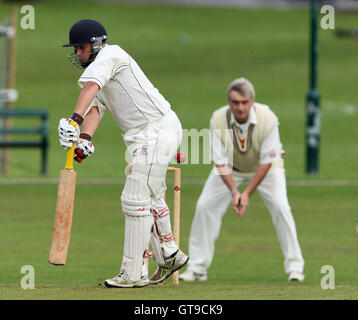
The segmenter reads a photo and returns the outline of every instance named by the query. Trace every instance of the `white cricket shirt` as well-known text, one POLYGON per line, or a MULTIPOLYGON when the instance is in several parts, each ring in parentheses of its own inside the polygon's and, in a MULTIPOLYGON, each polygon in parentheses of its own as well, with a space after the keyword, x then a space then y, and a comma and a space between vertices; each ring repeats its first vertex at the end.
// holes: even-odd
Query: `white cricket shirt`
MULTIPOLYGON (((278 125, 263 141, 260 148, 260 164, 271 163, 280 159, 281 159, 281 150, 282 146, 280 141, 278 125)), ((224 145, 221 140, 217 135, 213 133, 213 127, 210 131, 211 143, 211 154, 213 162, 218 165, 224 164, 228 164, 232 165, 229 161, 227 155, 227 151, 224 145)), ((242 131, 246 130, 251 123, 257 126, 257 117, 254 108, 251 108, 248 119, 245 123, 241 124, 237 122, 233 115, 231 115, 231 124, 233 123, 242 131)))
POLYGON ((110 111, 119 127, 125 132, 132 128, 138 127, 159 119, 171 109, 170 104, 153 85, 148 79, 133 58, 120 47, 117 45, 110 45, 106 44, 97 55, 95 59, 85 70, 79 79, 78 83, 82 89, 86 82, 92 81, 98 84, 100 89, 96 97, 89 107, 98 106, 101 117, 106 109, 110 111))

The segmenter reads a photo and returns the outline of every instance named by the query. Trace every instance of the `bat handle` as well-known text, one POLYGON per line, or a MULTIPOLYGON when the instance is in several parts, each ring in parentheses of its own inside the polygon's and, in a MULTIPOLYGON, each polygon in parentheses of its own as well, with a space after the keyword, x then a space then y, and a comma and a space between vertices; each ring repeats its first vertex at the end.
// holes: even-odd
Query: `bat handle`
MULTIPOLYGON (((72 147, 68 148, 67 151, 66 158, 65 169, 71 170, 73 169, 74 153, 75 147, 75 143, 73 143, 72 147)), ((69 123, 75 127, 79 126, 78 125, 77 122, 73 121, 72 121, 69 123)))

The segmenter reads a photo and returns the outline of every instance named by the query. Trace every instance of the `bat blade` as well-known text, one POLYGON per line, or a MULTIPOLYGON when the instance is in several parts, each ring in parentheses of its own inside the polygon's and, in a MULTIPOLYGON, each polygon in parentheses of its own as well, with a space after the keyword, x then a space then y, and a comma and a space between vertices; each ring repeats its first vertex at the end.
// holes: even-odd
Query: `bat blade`
POLYGON ((76 180, 76 172, 68 169, 64 169, 60 171, 58 187, 57 199, 55 217, 52 240, 49 259, 49 263, 56 265, 65 265, 70 241, 72 223, 73 211, 75 194, 76 180))

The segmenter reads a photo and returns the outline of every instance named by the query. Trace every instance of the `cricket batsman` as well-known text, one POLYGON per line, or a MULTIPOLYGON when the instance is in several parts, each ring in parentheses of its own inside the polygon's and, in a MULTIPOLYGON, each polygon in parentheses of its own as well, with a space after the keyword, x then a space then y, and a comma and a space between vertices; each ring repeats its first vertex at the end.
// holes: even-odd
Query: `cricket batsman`
MULTIPOLYGON (((162 282, 174 272, 184 266, 189 259, 175 244, 170 221, 170 212, 164 198, 166 188, 165 177, 169 162, 174 155, 181 142, 182 136, 181 123, 169 103, 147 78, 134 59, 118 45, 107 44, 108 37, 105 28, 97 21, 87 19, 79 21, 72 26, 69 33, 69 43, 63 47, 74 47, 74 53, 68 56, 71 62, 84 70, 77 83, 82 89, 71 117, 60 119, 58 129, 61 146, 67 148, 76 143, 74 160, 81 162, 95 151, 92 138, 105 111, 109 111, 124 134, 124 141, 131 158, 130 170, 128 170, 124 187, 121 197, 121 204, 125 219, 124 251, 119 275, 104 281, 106 286, 124 288, 145 286, 162 282), (144 258, 150 242, 158 266, 156 272, 149 278, 144 258), (70 121, 78 122, 78 127, 71 126, 70 121)), ((117 137, 110 137, 114 143, 117 137)))
POLYGON ((255 102, 255 93, 253 85, 245 77, 234 80, 228 87, 227 92, 228 105, 221 107, 213 113, 210 123, 212 158, 215 164, 198 200, 189 240, 189 249, 190 259, 187 270, 178 278, 185 281, 207 280, 207 270, 211 264, 214 254, 214 245, 220 231, 222 219, 230 202, 238 218, 243 215, 249 204, 250 195, 257 189, 266 206, 270 211, 284 257, 284 269, 290 281, 304 281, 304 262, 297 237, 295 224, 287 197, 282 147, 279 136, 278 119, 268 106, 255 102), (247 187, 240 193, 238 188, 244 182, 248 183, 247 187))

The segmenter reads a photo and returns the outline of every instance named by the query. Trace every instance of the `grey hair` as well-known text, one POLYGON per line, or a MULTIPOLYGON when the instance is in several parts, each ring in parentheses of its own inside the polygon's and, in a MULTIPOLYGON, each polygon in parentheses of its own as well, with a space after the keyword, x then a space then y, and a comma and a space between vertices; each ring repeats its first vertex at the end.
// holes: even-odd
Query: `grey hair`
POLYGON ((227 94, 228 98, 231 91, 235 91, 239 93, 240 95, 245 96, 250 96, 251 100, 255 98, 255 92, 254 87, 250 81, 243 77, 235 79, 231 82, 227 90, 227 94))

